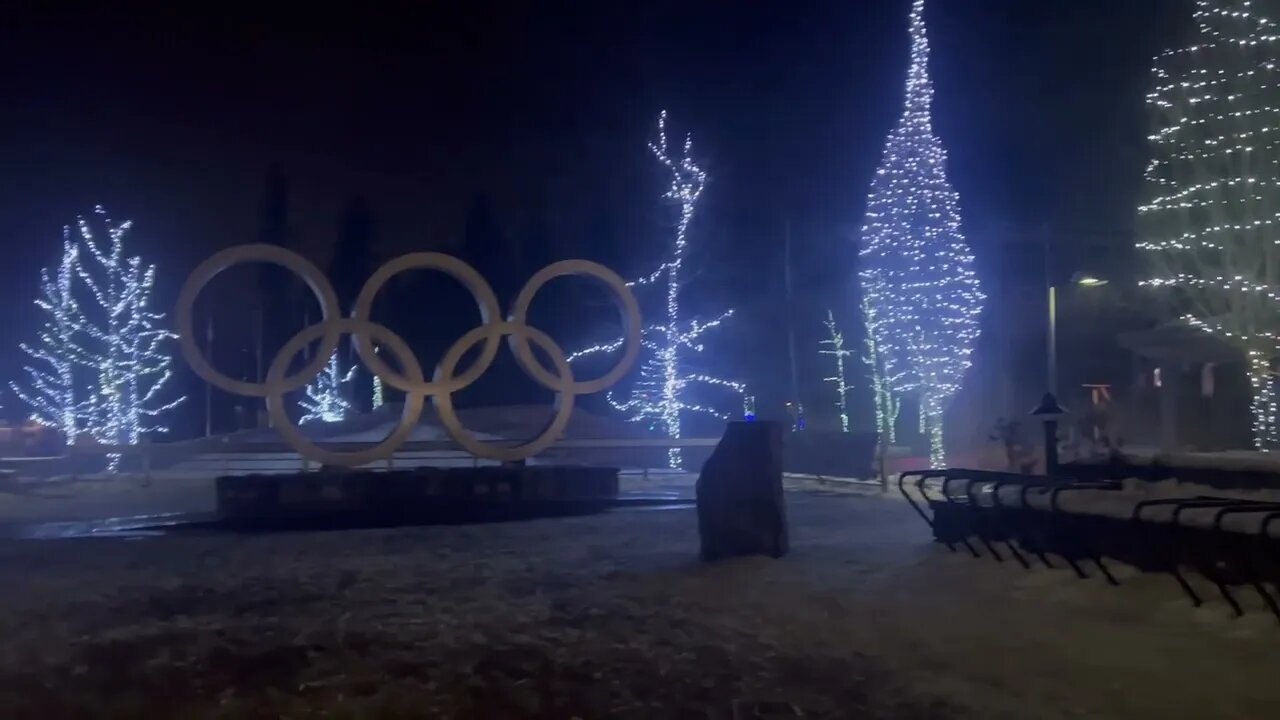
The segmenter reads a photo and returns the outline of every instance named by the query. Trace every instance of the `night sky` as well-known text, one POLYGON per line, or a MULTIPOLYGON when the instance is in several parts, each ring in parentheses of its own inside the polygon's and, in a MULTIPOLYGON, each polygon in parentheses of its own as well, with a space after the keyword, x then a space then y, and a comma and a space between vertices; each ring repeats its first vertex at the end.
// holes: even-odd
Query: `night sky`
MULTIPOLYGON (((473 3, 335 12, 213 6, 85 13, 29 7, 9 13, 0 31, 4 104, 0 114, 0 224, 5 250, 0 297, 11 318, 0 346, 0 377, 15 377, 22 361, 16 344, 31 335, 40 319, 32 305, 40 267, 56 261, 61 226, 99 202, 136 223, 132 249, 160 267, 160 302, 168 308, 186 271, 213 249, 256 239, 264 183, 273 166, 289 180, 293 245, 318 262, 328 262, 343 207, 356 195, 366 199, 377 225, 375 257, 460 246, 469 212, 483 199, 500 231, 514 237, 539 224, 552 240, 544 255, 604 259, 626 275, 644 270, 663 247, 662 178, 645 148, 658 110, 669 109, 673 130, 694 132, 697 155, 712 178, 694 228, 692 307, 736 306, 742 312, 710 350, 716 370, 746 379, 765 396, 785 395, 785 341, 777 332, 782 227, 792 225, 799 295, 795 305, 807 391, 818 397, 816 347, 824 308, 848 308, 854 237, 883 140, 900 108, 906 65, 908 0, 697 2, 634 3, 473 3)), ((1058 243, 1129 246, 1145 152, 1143 103, 1151 57, 1187 30, 1190 3, 1171 0, 931 0, 927 12, 933 55, 936 130, 950 151, 950 174, 980 266, 1002 267, 1007 244, 1047 224, 1058 243)), ((5 392, 6 414, 18 402, 5 392)))

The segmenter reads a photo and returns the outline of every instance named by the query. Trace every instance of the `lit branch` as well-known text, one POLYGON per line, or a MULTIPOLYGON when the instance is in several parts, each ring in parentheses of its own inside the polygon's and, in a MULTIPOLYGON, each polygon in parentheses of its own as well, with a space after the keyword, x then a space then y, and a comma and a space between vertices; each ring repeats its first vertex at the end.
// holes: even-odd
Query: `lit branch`
POLYGON ((824 322, 829 334, 829 338, 819 341, 821 345, 828 346, 832 349, 820 349, 819 354, 835 356, 836 364, 836 374, 831 377, 824 378, 824 382, 834 382, 837 396, 836 403, 842 432, 849 432, 849 420, 847 402, 848 393, 851 389, 846 382, 844 363, 844 358, 853 354, 851 351, 844 349, 844 343, 842 334, 836 325, 832 311, 828 309, 827 317, 824 322))
MULTIPOLYGON (((666 111, 659 115, 657 142, 649 144, 651 152, 670 174, 671 184, 664 197, 678 204, 679 213, 671 246, 665 259, 655 271, 628 284, 634 287, 664 284, 666 289, 663 322, 644 329, 642 347, 650 352, 627 400, 617 400, 611 392, 608 401, 635 422, 648 422, 651 428, 661 430, 671 439, 681 438, 681 415, 685 412, 709 413, 722 418, 727 416, 713 408, 687 401, 684 393, 695 383, 742 394, 743 384, 703 374, 691 374, 681 349, 686 348, 697 354, 704 349, 697 339, 732 316, 731 310, 709 321, 681 320, 680 293, 683 265, 687 253, 688 231, 707 177, 691 157, 692 141, 687 136, 679 157, 671 155, 666 134, 666 111)), ((616 351, 622 347, 622 340, 618 338, 572 353, 568 359, 572 362, 589 356, 616 351)), ((668 455, 670 467, 679 468, 682 463, 680 448, 671 448, 668 455)))
POLYGON ((298 403, 305 412, 298 422, 304 424, 315 421, 328 423, 342 421, 354 407, 345 397, 344 388, 353 379, 355 371, 354 365, 345 375, 340 373, 338 354, 335 350, 324 368, 312 383, 305 387, 306 398, 298 403))

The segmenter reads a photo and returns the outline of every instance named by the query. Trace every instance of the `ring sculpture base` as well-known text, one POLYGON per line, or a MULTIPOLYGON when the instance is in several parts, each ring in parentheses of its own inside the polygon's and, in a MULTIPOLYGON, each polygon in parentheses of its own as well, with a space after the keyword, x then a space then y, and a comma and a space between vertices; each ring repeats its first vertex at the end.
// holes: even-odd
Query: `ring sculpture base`
POLYGON ((216 478, 217 508, 221 520, 229 525, 262 529, 324 529, 474 522, 586 513, 603 510, 619 498, 618 468, 581 466, 529 466, 505 465, 464 468, 426 468, 384 472, 338 469, 296 474, 227 476, 216 478))

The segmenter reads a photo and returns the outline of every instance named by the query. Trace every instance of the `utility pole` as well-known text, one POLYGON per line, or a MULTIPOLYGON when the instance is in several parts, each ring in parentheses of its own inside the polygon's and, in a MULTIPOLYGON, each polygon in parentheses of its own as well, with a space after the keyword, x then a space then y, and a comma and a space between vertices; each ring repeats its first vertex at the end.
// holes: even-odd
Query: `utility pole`
POLYGON ((1055 396, 1058 391, 1057 382, 1058 378, 1057 365, 1057 336, 1056 287, 1053 281, 1051 257, 1051 237, 1047 223, 1042 229, 1044 272, 1044 281, 1047 297, 1048 324, 1047 329, 1047 392, 1055 396))
MULTIPOLYGON (((205 389, 205 437, 212 436, 212 384, 204 381, 205 389)), ((214 336, 212 315, 210 314, 206 319, 206 356, 213 359, 213 342, 214 336)))
POLYGON ((787 329, 792 398, 795 405, 795 413, 792 430, 802 430, 805 426, 803 405, 800 399, 795 336, 792 308, 792 295, 793 291, 791 263, 791 228, 789 220, 784 223, 784 273, 785 295, 784 303, 785 319, 787 329))

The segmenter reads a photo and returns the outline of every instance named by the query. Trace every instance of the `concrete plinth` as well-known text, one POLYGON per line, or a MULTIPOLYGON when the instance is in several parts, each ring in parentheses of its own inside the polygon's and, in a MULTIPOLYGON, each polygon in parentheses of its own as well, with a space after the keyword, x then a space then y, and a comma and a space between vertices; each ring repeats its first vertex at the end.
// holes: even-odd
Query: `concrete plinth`
POLYGON ((319 472, 273 475, 224 476, 217 479, 217 510, 223 520, 235 523, 296 524, 300 522, 389 525, 527 517, 600 510, 619 497, 618 468, 574 466, 489 466, 472 468, 426 468, 388 472, 327 470, 319 472))

